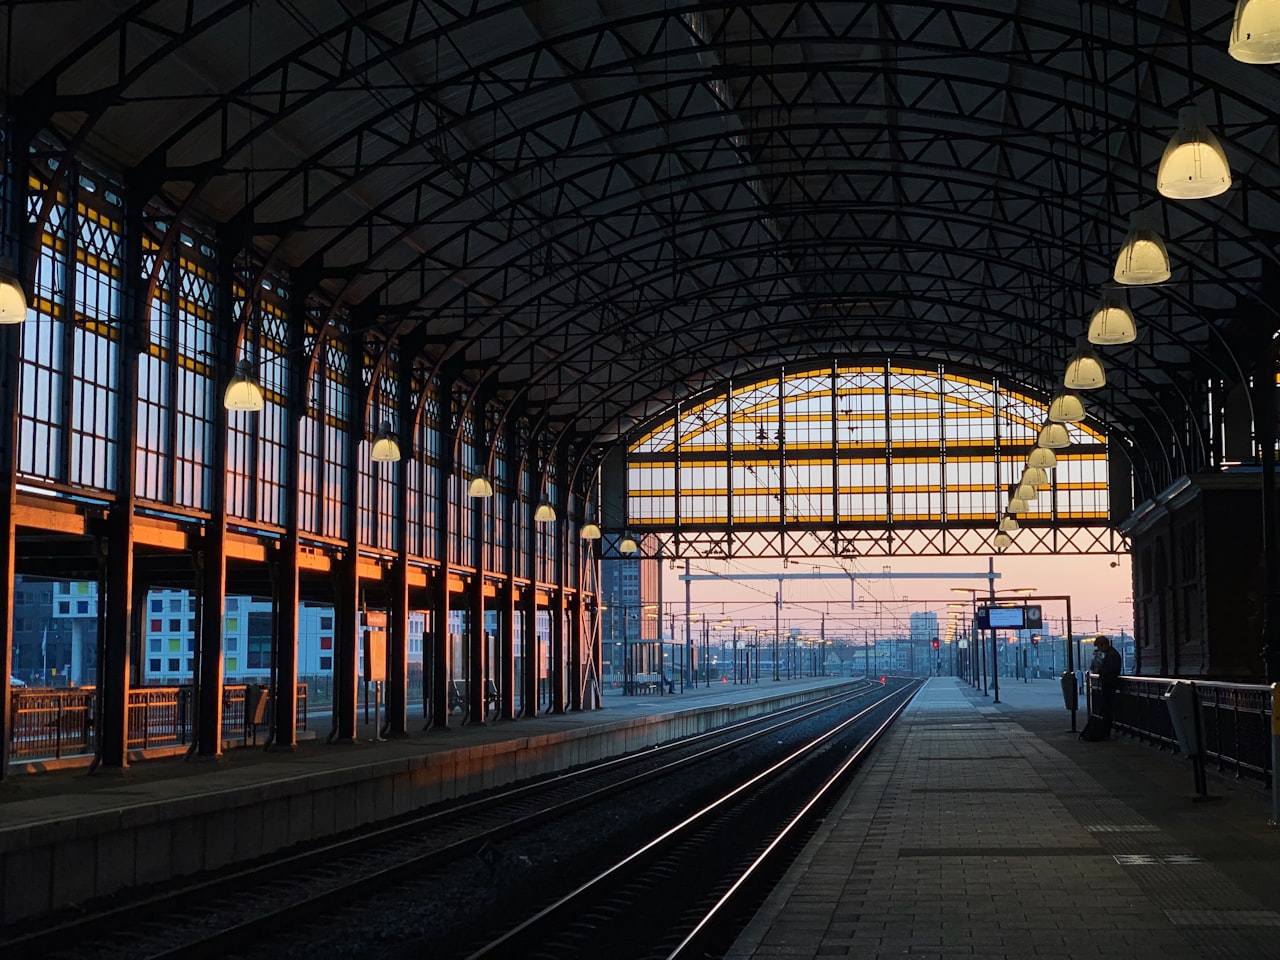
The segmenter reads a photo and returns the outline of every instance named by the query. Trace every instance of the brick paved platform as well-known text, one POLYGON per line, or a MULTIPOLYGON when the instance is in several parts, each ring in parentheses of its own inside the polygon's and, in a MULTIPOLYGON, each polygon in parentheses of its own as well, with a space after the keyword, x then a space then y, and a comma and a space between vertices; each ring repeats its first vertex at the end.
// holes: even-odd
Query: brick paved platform
POLYGON ((1280 958, 1280 832, 1268 826, 1270 798, 1256 786, 1210 779, 1211 802, 1196 802, 1191 768, 1178 757, 1126 740, 1084 744, 1069 729, 1056 681, 1005 682, 999 704, 951 677, 930 680, 728 956, 732 960, 781 957, 1066 958, 1280 958))

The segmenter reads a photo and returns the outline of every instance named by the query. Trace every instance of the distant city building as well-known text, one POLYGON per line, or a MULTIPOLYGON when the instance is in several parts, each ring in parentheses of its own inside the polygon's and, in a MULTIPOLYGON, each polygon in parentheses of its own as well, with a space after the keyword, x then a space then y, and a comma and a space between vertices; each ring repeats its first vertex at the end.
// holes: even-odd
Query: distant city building
POLYGON ((913 643, 918 644, 923 643, 931 648, 932 640, 939 638, 938 621, 937 613, 931 611, 911 613, 909 620, 910 637, 913 643))

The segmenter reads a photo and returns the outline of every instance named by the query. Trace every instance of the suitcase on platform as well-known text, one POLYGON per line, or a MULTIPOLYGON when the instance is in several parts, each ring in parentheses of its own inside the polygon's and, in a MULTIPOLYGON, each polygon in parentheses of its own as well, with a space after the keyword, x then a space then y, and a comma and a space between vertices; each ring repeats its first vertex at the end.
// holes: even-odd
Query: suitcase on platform
POLYGON ((1079 739, 1083 741, 1093 742, 1106 740, 1107 736, 1105 732, 1102 719, 1095 716, 1090 716, 1085 726, 1079 735, 1079 739))

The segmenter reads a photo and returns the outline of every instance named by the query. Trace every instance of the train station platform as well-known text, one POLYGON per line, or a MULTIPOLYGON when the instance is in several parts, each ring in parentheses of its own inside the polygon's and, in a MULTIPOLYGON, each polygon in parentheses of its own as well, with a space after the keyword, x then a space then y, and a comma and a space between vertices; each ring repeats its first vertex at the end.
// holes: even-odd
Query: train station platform
POLYGON ((1196 802, 1192 768, 1179 757, 1124 739, 1088 744, 1070 732, 1057 681, 1003 682, 999 704, 952 677, 931 679, 875 752, 798 860, 727 956, 733 960, 785 957, 1062 958, 1280 958, 1280 831, 1268 826, 1270 797, 1255 785, 1209 779, 1210 802, 1196 802))
POLYGON ((0 924, 32 918, 117 892, 227 866, 514 781, 547 774, 604 757, 619 755, 804 701, 853 680, 821 677, 741 684, 717 683, 670 693, 626 696, 612 686, 603 692, 603 709, 467 725, 459 715, 447 730, 421 730, 403 739, 375 741, 373 723, 362 724, 355 743, 329 745, 324 738, 301 742, 291 753, 249 748, 229 750, 216 760, 155 759, 133 764, 127 770, 87 775, 83 768, 14 775, 0 783, 0 924))

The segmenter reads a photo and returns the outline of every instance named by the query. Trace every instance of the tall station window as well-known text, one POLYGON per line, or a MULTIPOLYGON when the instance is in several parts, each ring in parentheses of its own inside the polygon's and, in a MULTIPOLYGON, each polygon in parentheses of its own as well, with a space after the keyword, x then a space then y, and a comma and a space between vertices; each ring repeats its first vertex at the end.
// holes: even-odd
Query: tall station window
POLYGON ((415 394, 421 397, 415 431, 415 454, 408 464, 409 504, 408 533, 410 554, 422 556, 435 556, 437 552, 436 539, 441 481, 440 475, 441 461, 440 402, 437 391, 438 384, 433 383, 428 391, 415 388, 415 394))
MULTIPOLYGON (((943 368, 886 363, 874 365, 831 365, 792 372, 741 385, 682 407, 674 418, 656 425, 630 447, 628 461, 628 515, 636 528, 671 529, 746 527, 994 525, 1044 420, 1048 405, 1001 383, 948 372, 943 368)), ((1068 425, 1073 446, 1060 452, 1050 488, 1034 503, 1029 519, 1106 523, 1109 509, 1106 437, 1085 423, 1068 425)))
POLYGON ((28 216, 40 228, 30 320, 22 330, 18 464, 24 478, 108 491, 115 483, 120 317, 123 279, 119 198, 110 187, 86 176, 73 177, 65 189, 51 197, 51 184, 39 174, 29 179, 28 216))

